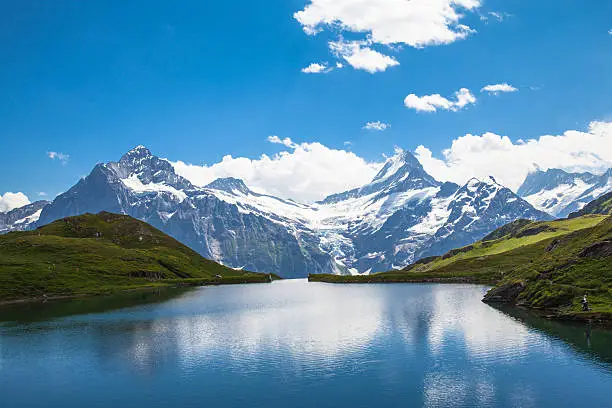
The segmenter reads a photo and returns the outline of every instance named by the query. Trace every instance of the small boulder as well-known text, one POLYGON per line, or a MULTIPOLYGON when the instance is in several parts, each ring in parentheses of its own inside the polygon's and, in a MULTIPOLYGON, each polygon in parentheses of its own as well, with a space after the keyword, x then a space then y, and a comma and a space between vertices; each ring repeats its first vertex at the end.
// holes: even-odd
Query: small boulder
POLYGON ((483 299, 483 302, 488 303, 515 303, 517 298, 520 294, 526 287, 525 283, 521 282, 517 282, 513 283, 509 283, 498 286, 493 288, 486 293, 483 299))

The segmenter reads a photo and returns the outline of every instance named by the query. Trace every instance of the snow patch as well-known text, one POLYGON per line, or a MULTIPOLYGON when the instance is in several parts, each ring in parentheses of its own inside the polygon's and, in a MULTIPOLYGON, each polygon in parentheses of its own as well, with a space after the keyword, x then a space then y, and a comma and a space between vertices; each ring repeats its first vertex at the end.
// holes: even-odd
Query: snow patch
POLYGON ((14 225, 19 225, 24 224, 28 225, 38 221, 42 212, 42 208, 29 216, 25 217, 14 222, 14 225))
POLYGON ((127 188, 136 193, 139 194, 156 192, 157 193, 168 193, 174 196, 179 202, 183 202, 188 196, 184 192, 166 184, 156 183, 143 184, 136 173, 126 178, 120 180, 127 188))

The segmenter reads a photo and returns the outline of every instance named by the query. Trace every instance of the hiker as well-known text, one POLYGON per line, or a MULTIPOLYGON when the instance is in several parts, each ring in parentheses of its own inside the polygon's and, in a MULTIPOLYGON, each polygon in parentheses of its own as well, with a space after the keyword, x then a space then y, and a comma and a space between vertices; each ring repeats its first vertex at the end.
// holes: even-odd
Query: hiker
POLYGON ((587 296, 586 292, 581 302, 582 306, 582 311, 589 311, 590 309, 588 303, 587 296))

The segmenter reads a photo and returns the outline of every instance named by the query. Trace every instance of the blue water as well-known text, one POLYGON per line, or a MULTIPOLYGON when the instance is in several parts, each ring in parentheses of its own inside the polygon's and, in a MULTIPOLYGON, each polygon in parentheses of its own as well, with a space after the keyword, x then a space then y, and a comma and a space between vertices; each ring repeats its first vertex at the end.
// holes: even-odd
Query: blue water
POLYGON ((480 302, 485 287, 472 285, 400 284, 376 285, 340 285, 287 281, 270 284, 198 288, 130 302, 103 300, 56 303, 0 314, 0 372, 0 405, 4 407, 381 407, 443 406, 484 407, 612 407, 612 365, 606 352, 612 344, 609 331, 593 330, 587 342, 584 327, 573 327, 515 318, 480 302))

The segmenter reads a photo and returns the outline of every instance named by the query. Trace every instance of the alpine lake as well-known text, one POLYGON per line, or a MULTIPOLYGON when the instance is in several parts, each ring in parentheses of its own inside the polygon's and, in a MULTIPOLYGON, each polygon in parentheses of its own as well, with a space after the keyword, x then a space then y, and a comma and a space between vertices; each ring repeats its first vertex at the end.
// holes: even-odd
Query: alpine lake
POLYGON ((499 310, 481 302, 486 286, 455 284, 391 284, 343 285, 288 280, 262 284, 176 289, 0 307, 0 404, 3 408, 42 407, 371 407, 562 407, 567 406, 612 407, 612 330, 548 320, 518 309, 499 310))

